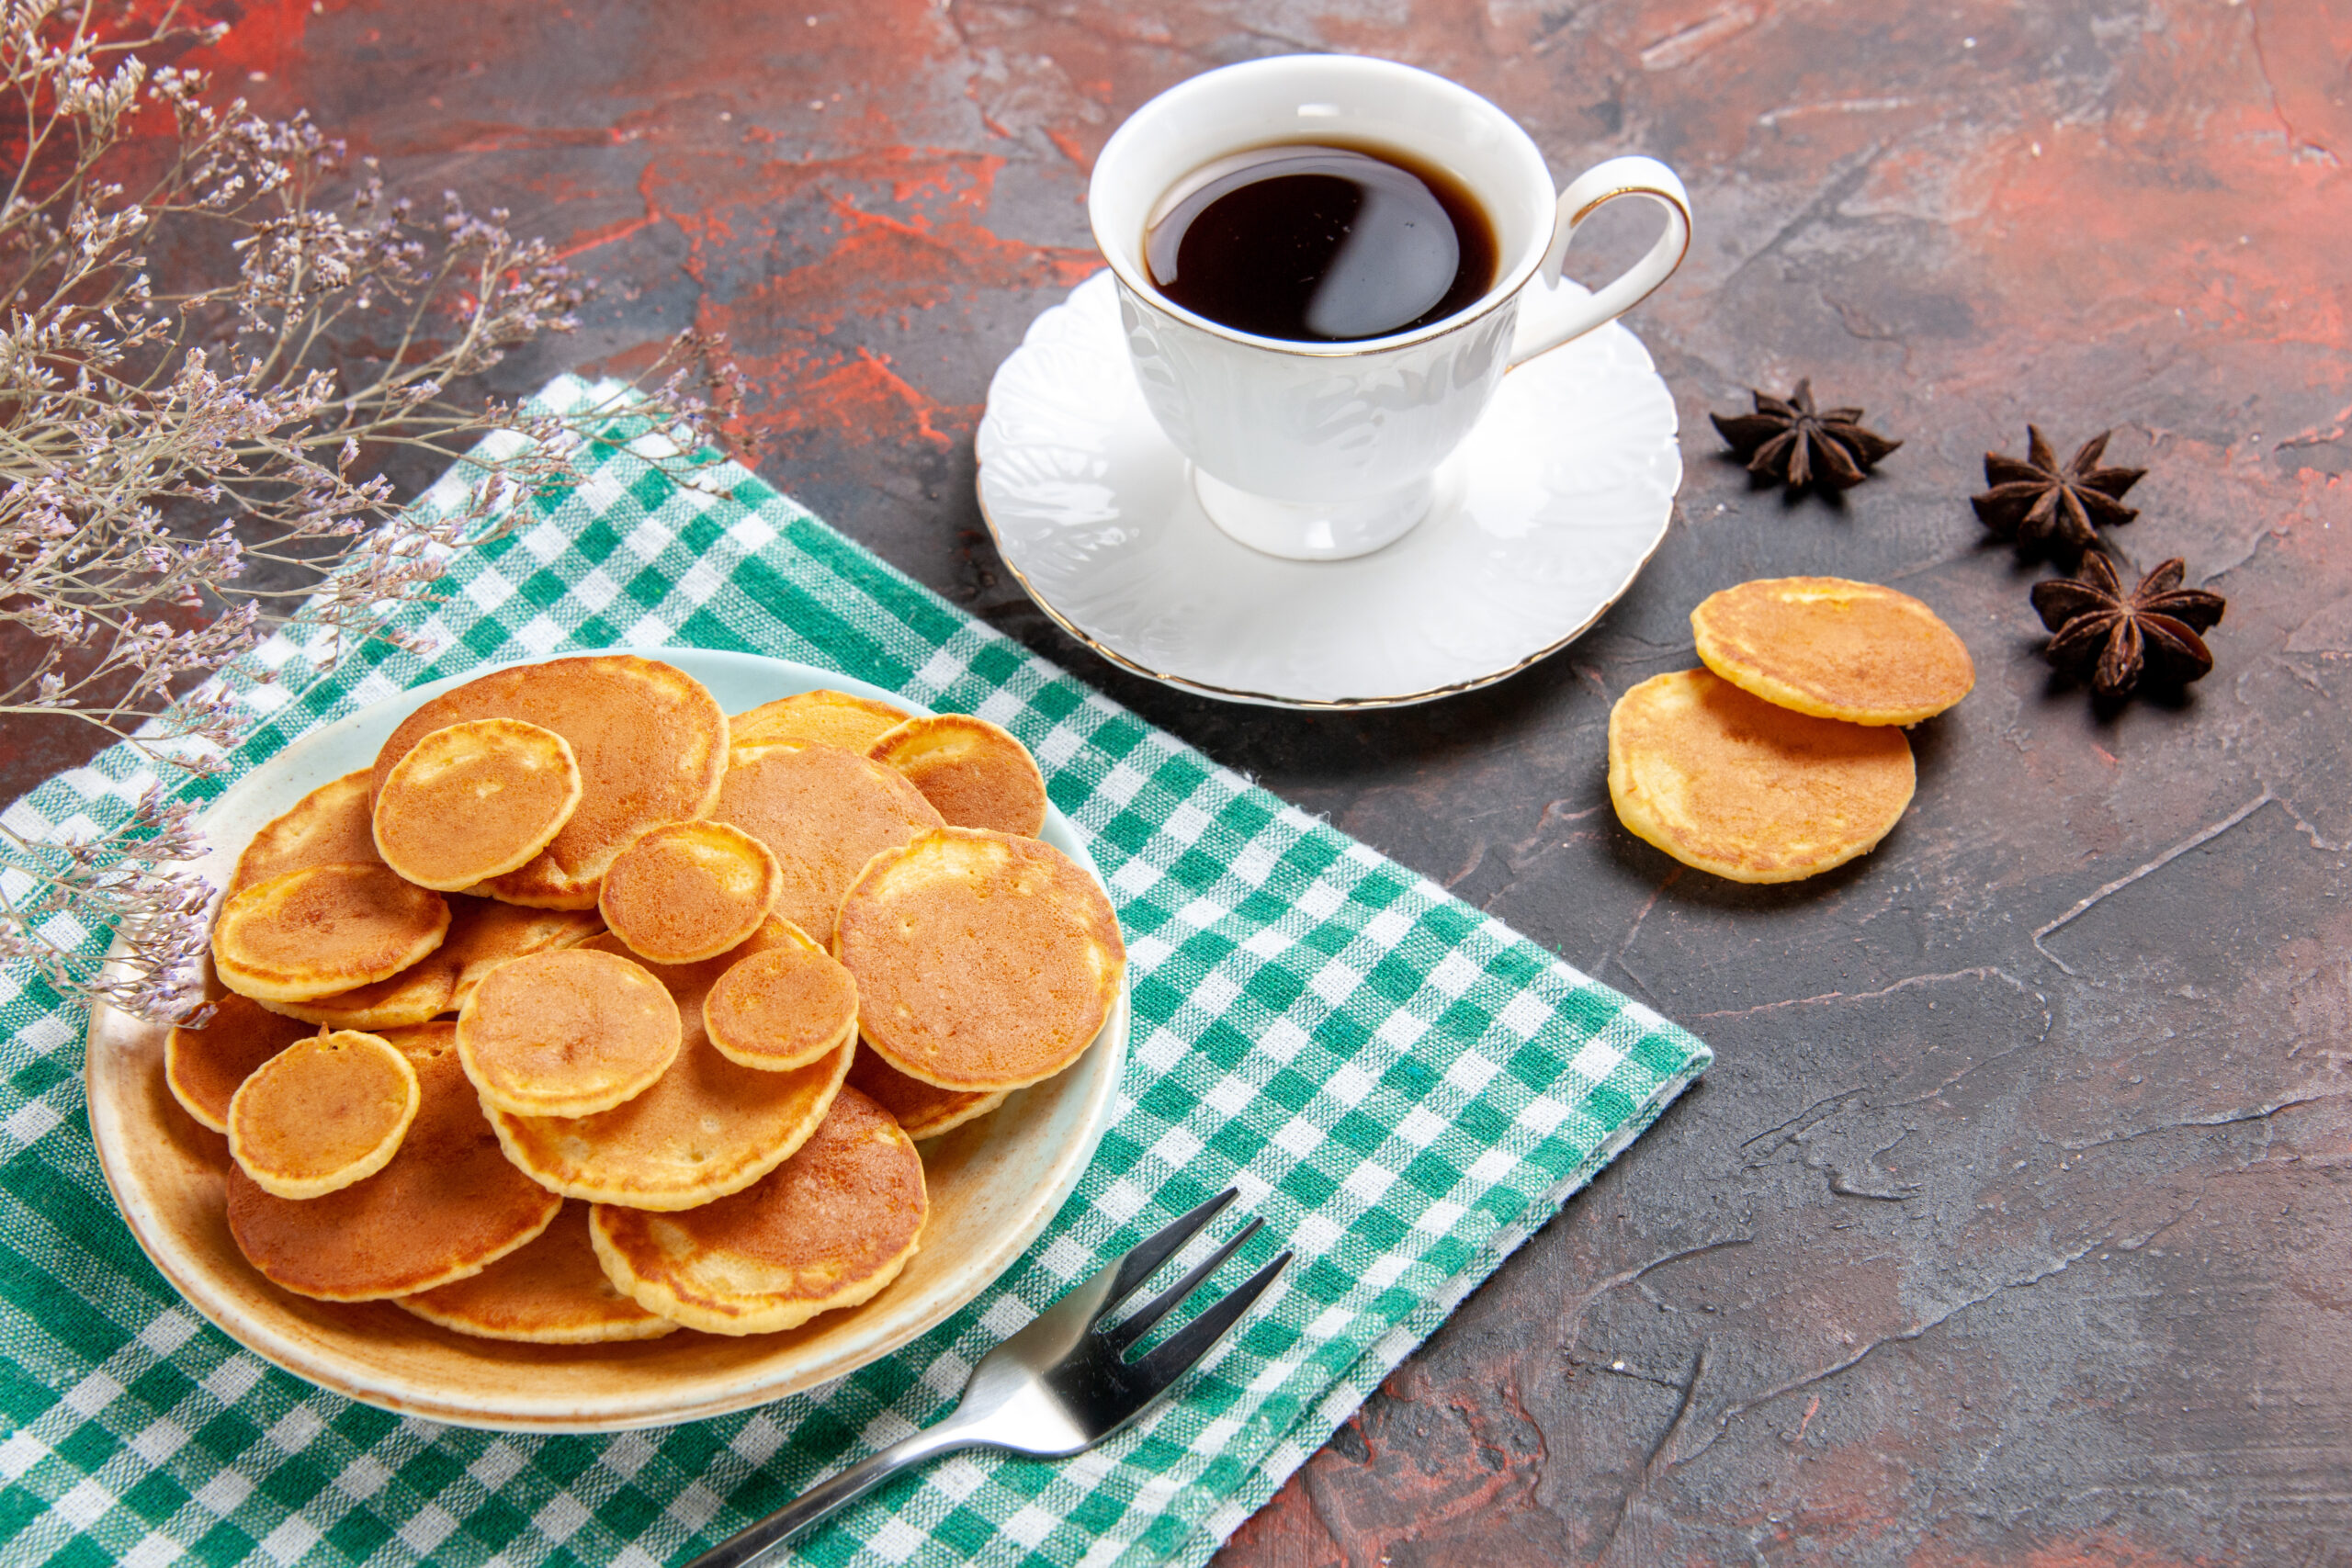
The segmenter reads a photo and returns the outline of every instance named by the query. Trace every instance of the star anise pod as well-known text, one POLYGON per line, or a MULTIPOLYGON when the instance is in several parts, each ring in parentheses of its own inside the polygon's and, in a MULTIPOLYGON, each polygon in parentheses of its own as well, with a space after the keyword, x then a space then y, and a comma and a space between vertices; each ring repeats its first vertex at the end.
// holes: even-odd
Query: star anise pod
POLYGON ((2173 683, 2198 680, 2211 670, 2214 659, 2199 634, 2222 619, 2226 601, 2217 592, 2182 587, 2186 564, 2177 557, 2160 563, 2127 596, 2112 562, 2095 550, 2084 556, 2078 576, 2043 581, 2031 589, 2031 603, 2052 636, 2044 654, 2051 663, 2065 670, 2091 666, 2093 689, 2101 697, 2119 698, 2129 694, 2148 672, 2173 683))
POLYGON ((1747 465, 1751 474, 1782 481, 1791 494, 1811 483, 1837 491, 1861 483, 1877 462, 1903 445, 1862 427, 1863 409, 1849 407, 1815 410, 1808 378, 1785 400, 1751 389, 1756 412, 1741 416, 1709 415, 1720 434, 1747 465))
POLYGON ((1996 452, 1984 455, 1984 470, 1990 490, 1971 499, 1980 521, 1997 535, 2060 560, 2073 562, 2096 543, 2098 526, 2114 526, 2132 521, 2138 512, 2120 501, 2146 470, 2098 466, 2112 431, 2103 432, 2086 442, 2062 468, 2041 431, 2029 424, 2029 457, 2023 461, 1996 452))

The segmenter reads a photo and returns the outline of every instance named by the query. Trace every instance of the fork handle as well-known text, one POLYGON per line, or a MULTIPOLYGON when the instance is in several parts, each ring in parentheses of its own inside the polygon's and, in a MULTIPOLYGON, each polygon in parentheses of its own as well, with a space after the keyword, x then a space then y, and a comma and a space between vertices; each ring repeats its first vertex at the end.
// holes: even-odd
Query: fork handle
POLYGON ((816 1483, 790 1503, 694 1560, 685 1568, 764 1568, 781 1561, 788 1539, 842 1508, 901 1471, 944 1453, 982 1445, 967 1431, 958 1431, 952 1420, 916 1432, 853 1466, 816 1483))

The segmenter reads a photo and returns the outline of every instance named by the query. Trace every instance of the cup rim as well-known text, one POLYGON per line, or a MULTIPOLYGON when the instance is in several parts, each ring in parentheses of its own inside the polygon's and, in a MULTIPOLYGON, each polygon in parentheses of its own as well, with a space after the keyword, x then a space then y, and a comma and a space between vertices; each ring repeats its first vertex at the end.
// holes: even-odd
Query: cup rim
POLYGON ((1159 311, 1196 329, 1238 344, 1305 357, 1342 358, 1396 351, 1459 331, 1512 302, 1541 266, 1555 229, 1544 228, 1541 241, 1504 269, 1484 294, 1453 314, 1415 329, 1377 338, 1331 343, 1268 337, 1232 328, 1184 308, 1165 296, 1125 254, 1126 247, 1108 243, 1100 225, 1101 202, 1095 198, 1105 170, 1123 148, 1145 133, 1137 128, 1153 110, 1215 78, 1335 62, 1389 73, 1465 99, 1496 120, 1508 138, 1515 138, 1544 175, 1555 204, 1557 193, 1540 149, 1518 121, 1492 101, 1462 84, 1415 66, 1376 56, 1323 52, 1268 56, 1204 71, 1171 85, 1133 111, 1108 140, 1096 159, 1089 184, 1089 221, 1097 249, 1124 288, 1159 311))

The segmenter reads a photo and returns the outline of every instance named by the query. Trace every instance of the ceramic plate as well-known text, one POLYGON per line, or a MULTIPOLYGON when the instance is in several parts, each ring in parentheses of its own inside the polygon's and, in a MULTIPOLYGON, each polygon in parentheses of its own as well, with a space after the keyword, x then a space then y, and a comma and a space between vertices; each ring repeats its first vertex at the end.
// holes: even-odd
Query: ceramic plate
MULTIPOLYGON (((388 1303, 334 1304, 296 1297, 269 1285, 243 1261, 226 1228, 223 1195, 227 1140, 197 1125, 172 1099, 161 1070, 165 1032, 101 1007, 94 1011, 87 1044, 86 1080, 93 1136, 107 1184, 140 1245, 190 1304, 249 1349, 302 1378, 360 1401, 447 1423, 509 1430, 605 1430, 700 1419, 776 1399, 837 1379, 909 1342, 969 1302, 1023 1253, 1070 1193, 1111 1120, 1126 1054, 1129 1008, 1124 989, 1099 1037, 1078 1063, 1057 1077, 1012 1095, 996 1112, 922 1145, 932 1206, 920 1250, 902 1274, 872 1301, 781 1334, 736 1338, 683 1331, 651 1341, 578 1347, 543 1346, 470 1338, 433 1326, 388 1303)), ((368 765, 401 716, 470 675, 429 684, 364 710, 299 740, 224 793, 204 818, 212 852, 199 868, 220 888, 250 835, 319 784, 368 765)), ((893 694, 815 668, 744 654, 664 648, 628 650, 668 661, 703 681, 729 713, 822 685, 908 705, 893 694)), ((1084 866, 1091 863, 1068 819, 1051 810, 1042 837, 1084 866)))
POLYGON ((1102 272, 1041 315, 994 377, 978 438, 979 502, 1002 556, 1028 592, 1067 631, 1114 662, 1171 685, 1231 700, 1304 708, 1391 706, 1425 701, 1499 680, 1573 641, 1625 592, 1665 535, 1682 470, 1673 399, 1637 338, 1614 321, 1508 373, 1475 432, 1439 471, 1437 509, 1414 530, 1381 550, 1343 561, 1283 560, 1247 547, 1216 527, 1194 497, 1187 465, 1151 417, 1134 377, 1112 275, 1102 272))

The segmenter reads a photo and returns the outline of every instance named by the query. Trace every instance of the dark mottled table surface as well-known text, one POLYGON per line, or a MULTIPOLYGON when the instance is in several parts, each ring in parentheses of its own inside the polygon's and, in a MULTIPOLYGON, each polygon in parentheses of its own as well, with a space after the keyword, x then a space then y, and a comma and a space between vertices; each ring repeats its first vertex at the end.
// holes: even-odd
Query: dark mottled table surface
MULTIPOLYGON (((507 368, 516 389, 563 367, 632 367, 684 325, 724 329, 754 378, 763 472, 898 565, 1172 729, 1701 1032, 1720 1054, 1708 1079, 1484 1287, 1227 1550, 1236 1567, 1426 1562, 2335 1563, 2352 1552, 2352 911, 2345 896, 2352 816, 2352 6, 2344 0, 1186 0, 1163 7, 986 0, 253 2, 219 56, 263 107, 306 106, 411 191, 457 187, 558 241, 603 286, 580 333, 507 368), (1700 237, 1681 275, 1631 319, 1677 394, 1690 468, 1665 547, 1627 599, 1568 651, 1484 694, 1389 715, 1319 718, 1214 705, 1123 675, 1061 637, 1000 566, 974 504, 972 434, 990 372, 1033 316, 1095 266, 1081 201, 1091 158, 1123 116, 1164 85, 1216 63, 1306 48, 1385 53, 1455 76, 1518 115, 1564 176, 1616 151, 1666 158, 1691 188, 1700 237), (1615 824, 1602 781, 1608 706, 1632 682, 1692 663, 1686 612, 1704 593, 1745 578, 1806 571, 1891 581, 1938 607, 1974 652, 1975 694, 1919 731, 1917 805, 1874 855, 1807 884, 1750 889, 1681 870, 1615 824), (1986 448, 2020 449, 2030 419, 2064 447, 2113 425, 2112 459, 2149 468, 2118 545, 2143 567, 2172 554, 2231 599, 2212 675, 2185 698, 2103 715, 2047 675, 2023 567, 1989 543, 1967 506, 1986 448), (1841 506, 1751 490, 1704 420, 1803 375, 1906 444, 1841 506)), ((18 726, 4 736, 8 793, 74 760, 74 739, 18 726)), ((1595 273, 1641 237, 1632 215, 1576 265, 1595 273)))

